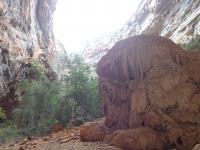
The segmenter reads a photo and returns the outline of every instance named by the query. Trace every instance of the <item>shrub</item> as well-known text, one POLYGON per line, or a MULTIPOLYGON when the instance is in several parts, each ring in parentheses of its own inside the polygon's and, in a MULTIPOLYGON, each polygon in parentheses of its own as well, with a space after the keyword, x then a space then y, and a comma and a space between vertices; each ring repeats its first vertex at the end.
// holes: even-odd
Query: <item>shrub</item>
POLYGON ((192 39, 189 43, 185 44, 182 45, 183 48, 189 50, 196 49, 194 48, 200 49, 200 35, 197 35, 196 37, 192 39))
POLYGON ((17 86, 19 90, 22 95, 22 100, 19 104, 17 108, 12 111, 12 114, 14 121, 18 128, 27 128, 28 134, 29 132, 38 133, 45 133, 49 131, 52 125, 57 124, 64 126, 68 123, 71 117, 72 111, 72 107, 68 101, 67 95, 66 94, 66 90, 63 84, 59 81, 51 81, 51 83, 45 75, 45 73, 42 68, 43 67, 37 65, 33 65, 32 71, 34 72, 37 78, 33 78, 36 80, 22 80, 17 86))
POLYGON ((34 131, 40 130, 45 132, 49 130, 52 125, 57 124, 57 123, 63 125, 61 126, 65 126, 70 119, 71 117, 72 109, 65 94, 65 89, 62 84, 58 81, 44 81, 40 80, 36 81, 29 81, 25 80, 19 85, 22 89, 26 89, 26 91, 24 95, 22 95, 22 100, 18 107, 19 108, 14 109, 13 112, 13 117, 17 126, 21 128, 32 128, 36 130, 34 131))
MULTIPOLYGON (((82 122, 88 120, 88 118, 94 118, 100 115, 100 104, 98 90, 98 84, 97 79, 93 72, 91 71, 89 66, 78 56, 74 56, 69 62, 68 67, 68 73, 63 81, 50 81, 47 76, 47 72, 45 70, 40 64, 35 61, 31 62, 30 71, 30 78, 22 80, 17 84, 17 88, 21 96, 21 100, 16 108, 12 112, 11 116, 12 116, 15 129, 11 126, 9 126, 2 131, 3 136, 13 128, 13 134, 25 135, 40 134, 45 134, 49 132, 54 125, 60 125, 63 127, 67 125, 72 120, 78 119, 82 122), (17 132, 14 130, 17 129, 17 132)), ((3 116, 0 109, 0 118, 3 116)))
POLYGON ((4 110, 1 106, 0 108, 0 120, 3 120, 7 118, 4 110))
POLYGON ((0 143, 1 143, 11 140, 16 139, 20 137, 19 133, 15 126, 13 125, 11 121, 7 120, 7 121, 3 123, 5 124, 0 124, 0 143))
POLYGON ((43 66, 36 61, 33 60, 31 63, 30 71, 30 75, 31 74, 33 79, 36 80, 48 80, 46 71, 43 66))

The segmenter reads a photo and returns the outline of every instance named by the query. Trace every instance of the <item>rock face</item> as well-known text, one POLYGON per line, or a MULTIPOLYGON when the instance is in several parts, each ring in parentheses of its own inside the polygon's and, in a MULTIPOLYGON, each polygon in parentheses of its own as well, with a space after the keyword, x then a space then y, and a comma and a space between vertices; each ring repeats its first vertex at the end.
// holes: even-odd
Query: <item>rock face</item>
POLYGON ((140 149, 166 149, 173 148, 189 150, 196 144, 200 142, 200 85, 200 71, 199 67, 200 63, 200 53, 196 52, 187 52, 182 49, 171 41, 163 37, 146 35, 140 35, 123 40, 117 43, 100 61, 97 66, 97 71, 99 78, 100 95, 102 100, 103 108, 106 117, 105 124, 111 130, 123 129, 123 131, 115 132, 108 138, 110 143, 120 147, 123 149, 133 150, 140 149))
POLYGON ((55 9, 56 1, 58 0, 1 0, 0 3, 0 107, 5 107, 3 108, 8 109, 16 102, 15 95, 15 89, 16 77, 23 78, 23 73, 26 62, 31 59, 39 59, 51 72, 52 70, 49 64, 51 51, 54 49, 54 40, 52 24, 52 16, 55 9))
POLYGON ((141 34, 159 35, 170 39, 174 41, 175 43, 184 44, 188 42, 197 35, 200 35, 200 0, 142 0, 136 11, 122 28, 114 33, 101 38, 96 41, 89 43, 84 49, 84 56, 92 62, 96 63, 104 55, 108 52, 108 49, 113 46, 116 42, 129 37, 141 34))
POLYGON ((124 37, 141 34, 161 35, 170 39, 177 43, 186 43, 189 41, 198 34, 200 34, 200 1, 198 0, 167 0, 169 1, 163 0, 142 0, 136 12, 127 23, 121 30, 119 33, 123 37, 124 35, 124 37))

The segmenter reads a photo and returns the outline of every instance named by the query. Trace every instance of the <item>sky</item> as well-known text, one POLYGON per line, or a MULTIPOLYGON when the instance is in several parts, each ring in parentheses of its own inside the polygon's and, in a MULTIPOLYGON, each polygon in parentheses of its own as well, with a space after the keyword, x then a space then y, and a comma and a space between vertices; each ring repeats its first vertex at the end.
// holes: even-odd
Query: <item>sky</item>
POLYGON ((68 52, 71 53, 80 51, 85 41, 92 41, 101 36, 107 33, 113 32, 118 30, 125 24, 135 11, 138 5, 141 0, 58 0, 58 1, 54 15, 54 32, 56 37, 65 47, 68 52))

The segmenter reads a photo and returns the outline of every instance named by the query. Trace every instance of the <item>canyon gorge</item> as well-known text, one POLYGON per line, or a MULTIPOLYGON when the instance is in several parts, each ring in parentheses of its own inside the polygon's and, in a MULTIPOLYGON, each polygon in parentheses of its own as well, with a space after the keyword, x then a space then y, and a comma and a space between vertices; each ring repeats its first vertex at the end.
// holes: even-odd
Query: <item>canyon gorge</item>
MULTIPOLYGON (((174 149, 181 150, 199 150, 200 138, 200 54, 200 47, 196 47, 192 50, 185 50, 182 45, 187 44, 200 35, 200 0, 142 0, 136 11, 121 29, 104 37, 104 36, 88 44, 82 51, 83 58, 89 61, 96 70, 99 83, 99 91, 104 118, 99 121, 87 123, 80 128, 80 140, 92 142, 102 141, 125 150, 170 150, 174 149)), ((56 39, 53 32, 53 14, 56 8, 57 0, 0 0, 0 108, 5 109, 5 114, 9 117, 12 110, 21 100, 20 94, 17 90, 17 85, 22 79, 27 79, 31 80, 35 78, 31 69, 31 63, 33 60, 39 62, 44 69, 47 76, 50 81, 61 79, 68 66, 66 57, 68 52, 56 39)), ((73 131, 73 136, 79 140, 79 133, 73 131)), ((109 147, 107 144, 107 149, 116 149, 113 147, 109 147)))

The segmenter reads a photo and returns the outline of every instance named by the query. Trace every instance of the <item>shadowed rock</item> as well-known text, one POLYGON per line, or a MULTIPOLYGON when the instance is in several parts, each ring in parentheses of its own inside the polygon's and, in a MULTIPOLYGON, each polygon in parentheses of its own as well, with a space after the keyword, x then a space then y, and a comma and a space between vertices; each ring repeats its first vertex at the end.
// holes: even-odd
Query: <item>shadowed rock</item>
POLYGON ((110 133, 110 131, 104 124, 104 120, 106 119, 102 118, 104 119, 99 119, 94 122, 89 122, 83 125, 83 126, 80 130, 80 137, 81 141, 94 141, 92 142, 99 141, 103 141, 106 135, 110 133))
POLYGON ((137 129, 125 130, 118 130, 114 132, 113 133, 110 138, 110 141, 107 141, 112 145, 116 145, 114 146, 120 147, 126 150, 132 150, 132 149, 136 150, 140 150, 140 149, 144 150, 148 149, 157 150, 161 149, 163 150, 164 148, 158 133, 157 133, 153 130, 150 128, 135 128, 137 129))

